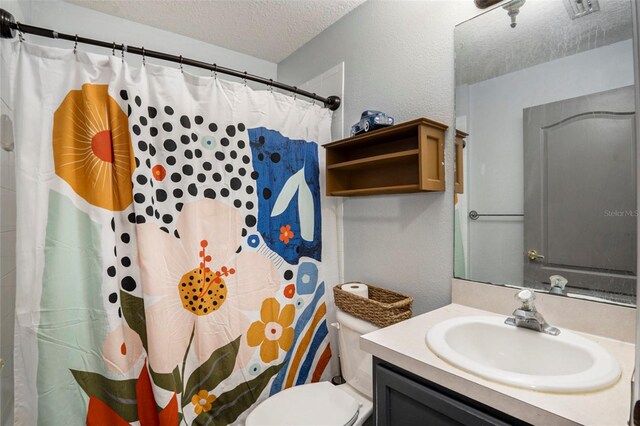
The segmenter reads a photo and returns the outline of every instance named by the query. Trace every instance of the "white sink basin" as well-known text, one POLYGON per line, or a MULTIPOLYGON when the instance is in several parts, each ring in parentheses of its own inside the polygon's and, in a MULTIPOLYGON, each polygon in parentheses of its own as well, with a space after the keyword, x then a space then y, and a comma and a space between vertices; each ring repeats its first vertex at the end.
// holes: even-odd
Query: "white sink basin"
POLYGON ((439 323, 430 329, 426 336, 426 341, 430 349, 441 358, 459 368, 487 379, 505 384, 539 391, 563 393, 585 392, 603 389, 617 382, 621 373, 620 365, 614 357, 598 344, 574 333, 564 330, 557 336, 550 335, 504 324, 504 317, 483 316, 454 318, 439 323))

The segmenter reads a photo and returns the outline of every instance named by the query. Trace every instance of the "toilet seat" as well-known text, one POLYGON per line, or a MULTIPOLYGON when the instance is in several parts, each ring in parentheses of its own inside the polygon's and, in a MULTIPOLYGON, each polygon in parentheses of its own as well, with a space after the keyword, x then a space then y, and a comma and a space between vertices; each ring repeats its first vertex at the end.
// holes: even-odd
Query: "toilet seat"
POLYGON ((246 426, 350 426, 358 419, 359 404, 352 396, 328 382, 318 382, 289 388, 267 399, 256 407, 249 415, 246 420, 246 426))

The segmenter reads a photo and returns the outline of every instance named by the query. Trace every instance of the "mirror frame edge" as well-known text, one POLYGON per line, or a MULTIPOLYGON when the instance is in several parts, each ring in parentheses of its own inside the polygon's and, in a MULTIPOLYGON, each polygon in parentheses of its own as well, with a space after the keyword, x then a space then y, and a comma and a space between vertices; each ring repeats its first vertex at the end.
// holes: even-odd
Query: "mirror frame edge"
MULTIPOLYGON (((633 38, 635 89, 636 113, 636 164, 639 164, 640 158, 640 132, 640 114, 638 114, 638 107, 640 107, 640 4, 640 0, 631 0, 633 28, 633 38)), ((640 300, 638 280, 636 279, 636 333, 635 366, 631 386, 631 401, 629 423, 631 425, 636 425, 640 424, 640 371, 637 369, 640 364, 640 352, 637 345, 640 341, 640 327, 638 327, 640 320, 640 311, 637 307, 640 300)), ((640 183, 640 173, 638 173, 638 167, 636 167, 636 181, 638 186, 640 183)), ((636 215, 638 226, 640 226, 640 217, 636 215)), ((636 239, 640 245, 640 233, 639 232, 636 239)), ((637 198, 637 208, 640 208, 640 199, 637 198)), ((640 254, 638 254, 637 264, 640 266, 640 254)), ((639 195, 640 193, 640 187, 636 186, 639 195)))

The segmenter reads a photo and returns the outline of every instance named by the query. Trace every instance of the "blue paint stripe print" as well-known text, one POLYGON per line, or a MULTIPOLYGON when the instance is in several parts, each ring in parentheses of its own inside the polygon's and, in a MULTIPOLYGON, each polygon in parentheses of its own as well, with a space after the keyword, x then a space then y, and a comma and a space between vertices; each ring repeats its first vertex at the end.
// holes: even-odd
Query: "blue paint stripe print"
POLYGON ((282 386, 285 379, 291 358, 295 352, 293 349, 296 345, 298 340, 304 329, 312 318, 318 303, 325 293, 325 285, 323 281, 317 289, 313 299, 300 316, 296 324, 294 332, 294 340, 292 345, 292 349, 287 352, 284 361, 284 366, 278 373, 272 384, 270 392, 270 396, 282 390, 282 386))
POLYGON ((320 325, 317 330, 315 334, 311 345, 302 364, 298 378, 295 385, 300 385, 305 383, 307 379, 309 374, 316 354, 319 348, 324 341, 328 334, 328 330, 325 319, 320 325))

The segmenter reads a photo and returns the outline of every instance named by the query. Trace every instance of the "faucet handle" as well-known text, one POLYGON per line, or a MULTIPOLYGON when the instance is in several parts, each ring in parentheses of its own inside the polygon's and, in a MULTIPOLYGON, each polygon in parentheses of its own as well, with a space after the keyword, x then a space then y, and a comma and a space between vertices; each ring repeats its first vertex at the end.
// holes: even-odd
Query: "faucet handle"
POLYGON ((550 284, 552 288, 555 287, 559 287, 563 291, 565 287, 568 282, 568 280, 564 277, 560 275, 553 275, 549 277, 550 279, 550 284))
POLYGON ((528 289, 523 289, 516 294, 515 297, 521 304, 521 309, 525 311, 535 311, 534 302, 536 296, 534 292, 528 289))

